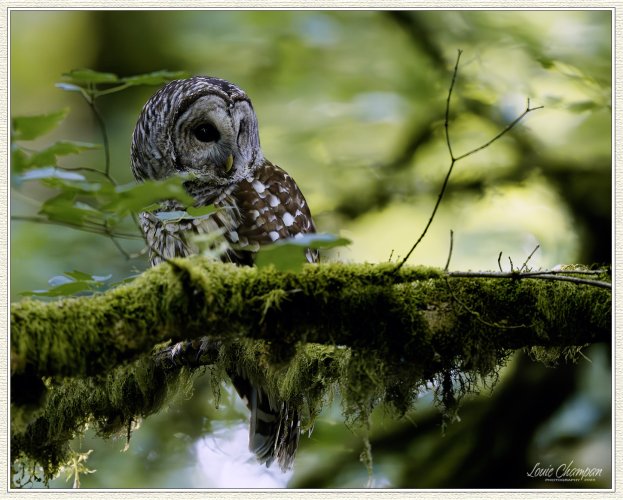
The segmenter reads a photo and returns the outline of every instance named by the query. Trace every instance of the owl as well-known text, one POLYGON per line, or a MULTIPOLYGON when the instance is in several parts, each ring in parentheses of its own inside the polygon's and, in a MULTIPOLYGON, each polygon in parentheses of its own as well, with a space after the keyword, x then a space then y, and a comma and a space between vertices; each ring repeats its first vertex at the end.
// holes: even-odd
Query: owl
MULTIPOLYGON (((187 208, 174 200, 164 201, 156 211, 140 213, 139 222, 149 248, 151 265, 155 265, 168 258, 189 256, 198 252, 192 237, 197 234, 222 235, 228 244, 222 260, 241 265, 252 265, 259 247, 288 238, 299 238, 316 230, 306 199, 291 176, 265 158, 260 145, 257 117, 247 94, 233 83, 217 78, 199 76, 170 82, 153 95, 144 106, 135 128, 131 148, 131 167, 137 181, 159 180, 178 175, 186 176, 184 186, 197 207, 213 205, 217 211, 201 217, 179 219, 163 217, 161 213, 181 211, 187 208)), ((283 471, 291 467, 298 446, 300 422, 298 414, 286 402, 270 399, 261 386, 251 384, 243 373, 229 373, 232 383, 251 411, 249 448, 267 468, 276 459, 283 471)), ((306 249, 308 262, 318 262, 317 250, 306 249)))

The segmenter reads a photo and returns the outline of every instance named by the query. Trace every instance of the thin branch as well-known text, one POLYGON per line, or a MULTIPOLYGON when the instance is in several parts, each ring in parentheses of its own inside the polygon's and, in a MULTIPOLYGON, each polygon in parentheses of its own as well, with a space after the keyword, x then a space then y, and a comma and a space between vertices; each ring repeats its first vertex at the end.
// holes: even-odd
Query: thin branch
POLYGON ((456 160, 452 150, 449 131, 449 123, 450 103, 451 97, 456 80, 460 58, 462 54, 462 50, 458 49, 457 57, 450 86, 447 97, 446 104, 445 117, 444 124, 446 141, 448 150, 453 164, 456 160))
POLYGON ((460 278, 489 278, 512 279, 537 279, 572 282, 578 284, 582 284, 609 289, 613 289, 611 283, 602 281, 579 278, 568 276, 563 276, 554 273, 546 274, 546 272, 540 272, 536 273, 528 272, 524 273, 520 272, 501 272, 487 271, 471 272, 455 271, 446 273, 449 277, 460 278))
POLYGON ((104 175, 112 181, 110 177, 110 153, 108 136, 105 123, 102 116, 97 107, 93 98, 87 101, 93 112, 95 116, 101 131, 102 135, 104 148, 105 158, 105 166, 104 175))
POLYGON ((498 256, 497 263, 498 261, 498 267, 500 271, 500 272, 504 272, 503 271, 501 264, 501 260, 503 253, 504 252, 500 252, 498 256))
POLYGON ((139 221, 138 216, 135 212, 131 212, 131 216, 138 230, 141 235, 144 242, 145 242, 146 248, 150 246, 149 245, 146 235, 143 231, 139 221))
POLYGON ((23 216, 16 215, 11 216, 11 220, 37 223, 41 224, 58 225, 72 228, 82 230, 86 232, 108 236, 114 236, 115 238, 136 239, 142 239, 140 235, 134 234, 118 232, 112 232, 104 226, 99 224, 86 225, 76 224, 70 222, 49 220, 41 217, 31 216, 23 216))
POLYGON ((131 259, 131 255, 126 251, 116 239, 116 237, 112 232, 108 226, 108 224, 105 224, 105 227, 106 233, 109 238, 122 255, 127 259, 125 260, 129 260, 131 259))
POLYGON ((459 48, 446 101, 445 119, 444 123, 446 142, 451 160, 449 168, 444 180, 436 202, 426 226, 417 240, 394 270, 394 274, 403 266, 423 239, 432 223, 445 193, 451 175, 456 162, 486 148, 507 133, 529 113, 535 110, 543 108, 542 106, 531 108, 529 98, 527 101, 527 106, 523 113, 507 126, 493 138, 484 144, 455 158, 452 148, 449 130, 449 121, 451 97, 457 79, 459 63, 462 52, 459 48))
POLYGON ((36 208, 38 211, 41 207, 41 202, 32 198, 21 191, 17 189, 11 189, 11 197, 18 197, 25 203, 32 207, 36 208))
POLYGON ((90 167, 64 167, 56 165, 55 168, 60 170, 67 171, 78 171, 91 172, 103 176, 108 180, 115 186, 117 186, 117 183, 112 176, 98 169, 90 167))
POLYGON ((528 273, 523 273, 536 276, 544 274, 561 275, 559 274, 586 275, 602 275, 610 273, 607 269, 603 269, 599 270, 552 270, 536 271, 532 271, 528 273))
POLYGON ((132 86, 132 85, 128 83, 125 83, 108 89, 95 91, 93 93, 93 98, 96 99, 102 96, 118 92, 126 89, 132 86))
POLYGON ((531 100, 527 99, 527 104, 526 108, 521 115, 514 120, 493 138, 484 144, 468 152, 463 154, 456 158, 457 161, 465 158, 473 154, 486 148, 499 139, 513 128, 528 114, 533 111, 544 108, 544 106, 539 106, 532 108, 530 106, 530 101, 531 100))
POLYGON ((449 267, 451 259, 453 248, 453 230, 450 230, 450 245, 449 252, 446 264, 444 270, 446 272, 448 272, 449 267))
POLYGON ((537 245, 534 249, 529 255, 526 260, 522 265, 519 271, 521 272, 522 271, 525 269, 527 270, 527 265, 529 261, 537 250, 540 248, 540 245, 537 245))

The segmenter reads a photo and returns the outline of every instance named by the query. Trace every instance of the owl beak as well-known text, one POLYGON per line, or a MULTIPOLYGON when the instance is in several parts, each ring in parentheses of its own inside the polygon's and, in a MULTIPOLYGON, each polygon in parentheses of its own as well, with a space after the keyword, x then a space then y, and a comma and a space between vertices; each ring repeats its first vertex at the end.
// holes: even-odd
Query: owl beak
POLYGON ((227 158, 226 160, 225 167, 225 172, 228 173, 231 169, 233 165, 234 161, 233 155, 230 154, 227 158))

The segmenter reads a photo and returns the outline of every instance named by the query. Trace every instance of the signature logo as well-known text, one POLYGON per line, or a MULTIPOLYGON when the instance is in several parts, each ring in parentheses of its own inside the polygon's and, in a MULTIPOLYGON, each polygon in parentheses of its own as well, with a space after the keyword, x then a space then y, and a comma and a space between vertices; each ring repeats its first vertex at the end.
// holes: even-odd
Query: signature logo
POLYGON ((527 476, 533 478, 540 478, 546 481, 563 482, 590 481, 594 481, 601 476, 603 469, 594 467, 585 467, 583 468, 574 466, 574 460, 571 460, 568 464, 564 463, 556 466, 544 466, 539 462, 536 463, 531 471, 527 472, 527 476))

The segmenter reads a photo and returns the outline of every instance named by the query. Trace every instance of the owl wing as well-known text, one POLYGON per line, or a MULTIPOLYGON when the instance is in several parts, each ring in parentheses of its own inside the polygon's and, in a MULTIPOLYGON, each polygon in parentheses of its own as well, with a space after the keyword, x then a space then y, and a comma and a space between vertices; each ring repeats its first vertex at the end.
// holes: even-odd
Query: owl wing
MULTIPOLYGON (((236 232, 229 233, 229 240, 239 248, 249 247, 256 251, 260 246, 288 238, 298 238, 307 233, 315 233, 316 229, 306 200, 298 186, 290 175, 279 167, 265 160, 264 165, 252 176, 239 183, 233 194, 237 201, 237 205, 242 222, 236 232)), ((309 249, 306 252, 308 262, 318 262, 318 251, 309 249)))
MULTIPOLYGON (((266 161, 262 167, 251 177, 240 183, 232 194, 236 201, 236 207, 242 221, 237 230, 225 234, 235 248, 257 250, 260 246, 291 237, 297 238, 306 233, 315 233, 315 228, 307 202, 294 180, 282 169, 266 161)), ((258 383, 253 384, 242 373, 230 373, 233 385, 250 410, 250 430, 249 447, 260 463, 266 463, 268 468, 275 459, 283 471, 291 468, 298 447, 300 432, 300 418, 297 410, 288 402, 271 397, 258 383)), ((318 254, 316 250, 307 249, 306 255, 309 262, 318 262, 318 254)))
MULTIPOLYGON (((151 251, 152 264, 156 264, 167 258, 188 256, 197 252, 189 235, 221 231, 231 246, 223 259, 239 264, 253 265, 254 257, 260 246, 291 237, 296 238, 315 231, 314 223, 305 198, 292 177, 282 169, 267 161, 252 176, 225 190, 215 198, 207 188, 204 193, 201 185, 194 184, 190 191, 199 206, 213 204, 219 209, 206 217, 183 221, 167 222, 148 212, 141 214, 141 224, 151 251)), ((245 374, 227 370, 233 385, 250 410, 250 429, 249 448, 256 456, 259 462, 270 466, 276 459, 283 471, 291 468, 298 447, 300 432, 300 418, 297 410, 287 402, 272 397, 263 388, 261 383, 251 383, 245 374)), ((306 249, 307 261, 318 262, 318 250, 306 249)), ((172 211, 181 209, 172 205, 166 209, 172 211)))
MULTIPOLYGON (((196 201, 197 206, 215 205, 217 212, 205 217, 179 221, 163 221, 153 213, 145 212, 140 215, 140 223, 150 249, 152 265, 159 264, 164 258, 183 257, 196 254, 198 250, 192 243, 191 234, 223 233, 230 247, 221 260, 244 265, 252 265, 260 246, 288 238, 297 238, 316 231, 309 207, 300 189, 292 177, 279 167, 267 161, 251 176, 223 190, 218 196, 214 196, 213 189, 203 191, 200 185, 194 184, 189 191, 196 201)), ((306 249, 307 262, 316 263, 319 259, 317 250, 306 249)), ((175 211, 184 209, 171 201, 162 211, 175 211)))

